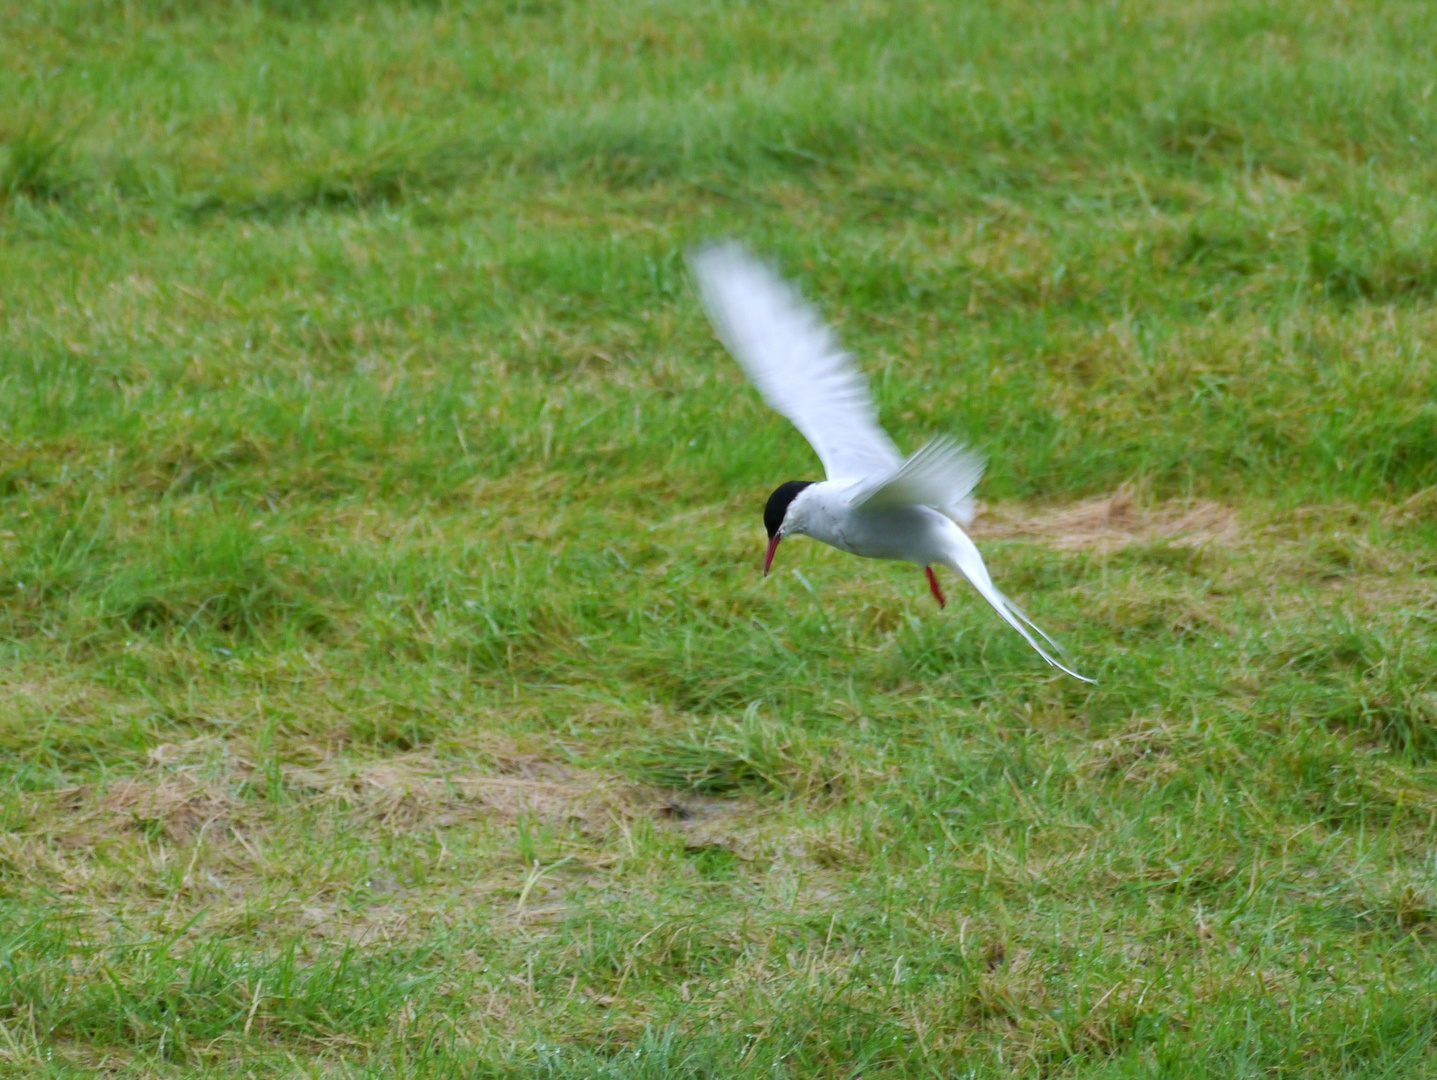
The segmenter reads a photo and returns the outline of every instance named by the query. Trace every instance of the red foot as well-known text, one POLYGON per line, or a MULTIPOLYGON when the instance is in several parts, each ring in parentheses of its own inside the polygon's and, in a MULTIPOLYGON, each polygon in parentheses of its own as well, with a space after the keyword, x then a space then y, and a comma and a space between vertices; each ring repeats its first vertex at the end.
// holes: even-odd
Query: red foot
POLYGON ((924 569, 929 585, 931 593, 938 603, 941 609, 946 606, 946 601, 935 574, 931 566, 925 566, 924 569))

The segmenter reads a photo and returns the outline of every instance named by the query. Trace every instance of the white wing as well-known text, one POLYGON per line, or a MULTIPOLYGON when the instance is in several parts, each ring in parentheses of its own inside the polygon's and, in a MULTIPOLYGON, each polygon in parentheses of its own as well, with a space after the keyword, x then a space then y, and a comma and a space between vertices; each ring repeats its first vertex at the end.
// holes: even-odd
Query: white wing
POLYGON ((925 505, 941 511, 963 525, 971 524, 975 511, 972 493, 982 476, 986 462, 980 454, 949 438, 939 437, 928 442, 887 475, 876 477, 858 486, 849 497, 850 506, 878 509, 925 505))
POLYGON ((892 471, 901 462, 900 452, 878 424, 866 380, 818 316, 793 288, 736 243, 722 243, 691 254, 690 265, 716 333, 772 408, 788 418, 817 452, 829 480, 858 480, 892 471))

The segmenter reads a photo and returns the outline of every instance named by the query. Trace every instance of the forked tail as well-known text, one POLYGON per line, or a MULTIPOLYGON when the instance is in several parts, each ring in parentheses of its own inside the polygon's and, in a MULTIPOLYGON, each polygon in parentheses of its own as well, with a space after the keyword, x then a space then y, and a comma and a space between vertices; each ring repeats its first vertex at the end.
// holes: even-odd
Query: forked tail
POLYGON ((1057 643, 1038 627, 994 585, 979 551, 973 541, 955 525, 951 530, 947 565, 964 576, 1009 625, 1013 627, 1048 664, 1083 682, 1095 684, 1095 680, 1083 676, 1056 659, 1030 632, 1034 632, 1051 646, 1058 648, 1057 643))

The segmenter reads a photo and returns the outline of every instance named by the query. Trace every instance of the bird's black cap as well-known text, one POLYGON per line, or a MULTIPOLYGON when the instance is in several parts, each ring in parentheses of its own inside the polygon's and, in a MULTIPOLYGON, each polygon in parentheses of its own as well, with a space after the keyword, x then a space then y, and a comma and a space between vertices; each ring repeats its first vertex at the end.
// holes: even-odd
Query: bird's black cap
POLYGON ((780 485, 769 497, 764 512, 764 521, 768 536, 771 540, 778 532, 782 524, 789 505, 799 493, 815 482, 811 481, 790 480, 780 485))

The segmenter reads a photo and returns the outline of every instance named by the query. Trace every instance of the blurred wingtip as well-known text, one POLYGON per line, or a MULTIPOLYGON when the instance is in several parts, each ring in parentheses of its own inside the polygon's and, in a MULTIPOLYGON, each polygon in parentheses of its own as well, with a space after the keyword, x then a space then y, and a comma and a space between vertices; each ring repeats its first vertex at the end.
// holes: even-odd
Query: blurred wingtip
POLYGON ((689 246, 685 252, 685 260, 692 274, 701 280, 726 265, 755 261, 748 248, 739 241, 731 237, 720 236, 703 239, 689 246))

